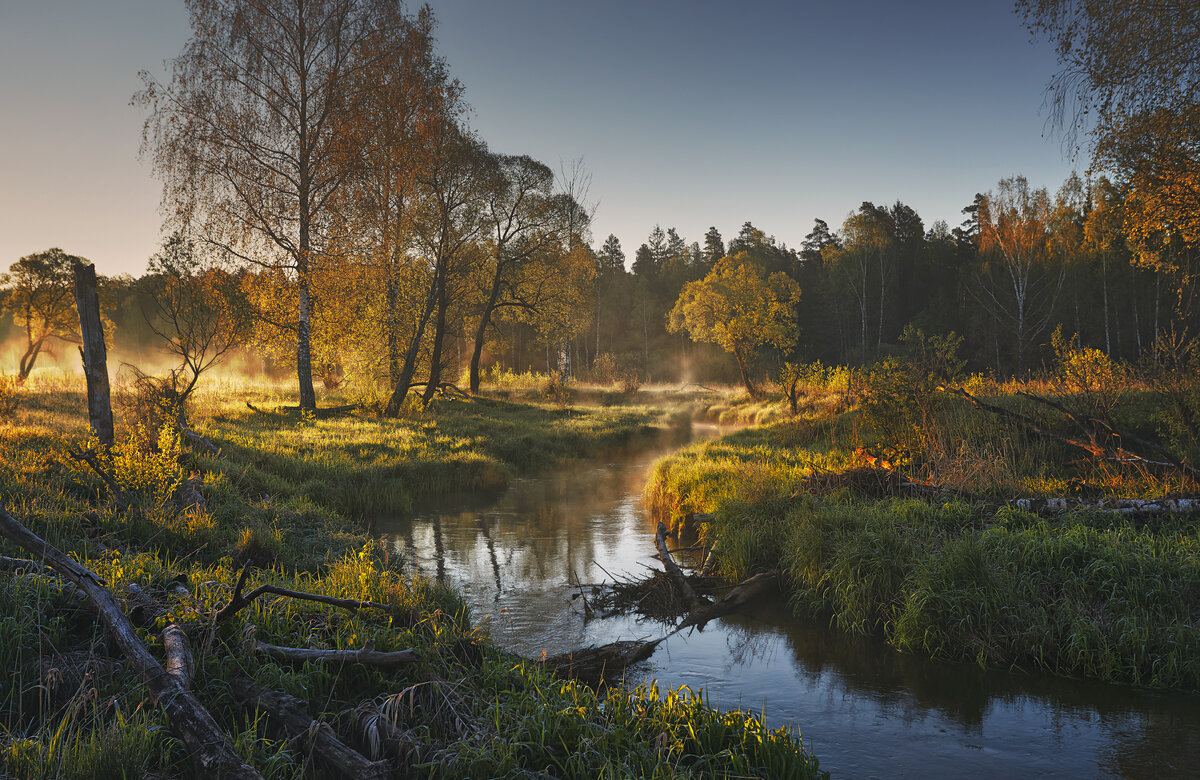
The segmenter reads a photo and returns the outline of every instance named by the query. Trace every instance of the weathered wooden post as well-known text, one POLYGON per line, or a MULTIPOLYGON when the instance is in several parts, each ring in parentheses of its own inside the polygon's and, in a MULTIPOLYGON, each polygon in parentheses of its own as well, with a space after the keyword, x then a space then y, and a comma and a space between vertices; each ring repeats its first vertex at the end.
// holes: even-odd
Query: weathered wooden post
POLYGON ((89 417, 92 430, 101 444, 111 446, 114 441, 114 430, 105 343, 98 299, 97 278, 94 265, 76 263, 74 294, 79 316, 82 341, 81 353, 87 385, 89 417))

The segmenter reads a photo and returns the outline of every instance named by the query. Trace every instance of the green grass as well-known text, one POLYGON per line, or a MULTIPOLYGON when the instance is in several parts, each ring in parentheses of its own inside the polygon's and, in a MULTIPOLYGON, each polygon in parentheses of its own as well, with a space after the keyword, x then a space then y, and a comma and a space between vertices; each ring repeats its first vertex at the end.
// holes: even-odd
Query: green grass
MULTIPOLYGON (((161 653, 160 630, 168 619, 188 624, 198 669, 192 687, 246 758, 268 778, 314 776, 300 745, 280 738, 263 718, 244 711, 228 683, 236 675, 302 697, 312 712, 365 752, 372 740, 352 713, 388 713, 426 747, 403 762, 410 777, 531 777, 543 772, 563 778, 819 777, 818 765, 791 731, 767 729, 754 714, 719 712, 691 692, 612 688, 600 693, 498 650, 475 628, 458 593, 409 573, 353 519, 404 509, 469 490, 499 489, 514 474, 635 444, 669 416, 650 408, 524 404, 498 399, 439 403, 431 412, 393 421, 361 416, 312 421, 295 414, 255 414, 242 401, 268 407, 286 401, 281 389, 225 385, 205 394, 191 414, 194 426, 223 450, 218 458, 184 451, 178 463, 167 439, 157 456, 119 439, 120 479, 135 501, 129 512, 116 511, 99 479, 64 454, 87 437, 82 389, 69 379, 27 383, 15 418, 0 423, 0 501, 32 529, 94 570, 118 595, 131 583, 161 594, 171 582, 184 581, 191 594, 169 599, 170 615, 139 631, 151 651, 161 653), (421 662, 397 671, 274 662, 252 652, 249 638, 289 647, 417 649, 421 662), (256 563, 249 585, 269 582, 306 591, 387 603, 390 610, 349 613, 308 602, 265 597, 218 627, 209 618, 227 600, 244 559, 256 563), (208 510, 182 512, 156 492, 183 475, 182 467, 204 471, 208 510)), ((96 620, 53 579, 34 574, 0 577, 0 662, 9 672, 0 684, 0 770, 21 777, 90 778, 188 775, 187 756, 133 674, 107 656, 96 620)), ((0 554, 27 555, 4 542, 0 554)))
MULTIPOLYGON (((677 518, 688 512, 714 512, 716 520, 702 530, 707 542, 715 542, 722 574, 735 581, 770 567, 784 570, 796 612, 826 616, 847 632, 880 633, 899 650, 999 667, 1018 667, 1152 687, 1200 690, 1200 527, 1193 518, 1124 519, 1104 512, 1079 512, 1044 518, 1004 507, 1005 490, 1022 495, 1071 495, 1071 487, 1085 482, 1092 493, 1137 496, 1173 489, 1173 482, 1065 463, 1075 455, 1050 446, 1036 453, 1018 452, 994 466, 1001 476, 978 492, 989 499, 930 501, 896 497, 870 498, 843 486, 815 496, 806 487, 808 477, 825 477, 863 465, 861 419, 855 412, 817 415, 739 432, 716 441, 698 444, 657 462, 647 488, 648 500, 661 517, 677 518)), ((1004 430, 954 410, 957 434, 974 425, 974 434, 961 438, 962 448, 1016 449, 1004 430)))
MULTIPOLYGON (((244 493, 292 498, 303 497, 352 517, 366 517, 392 512, 405 512, 453 494, 501 489, 515 473, 542 469, 568 459, 626 447, 638 437, 650 434, 658 415, 649 410, 620 408, 580 410, 572 407, 526 404, 483 398, 469 402, 438 400, 430 412, 392 421, 357 415, 331 419, 306 420, 297 413, 261 414, 200 399, 215 411, 198 429, 222 449, 222 457, 205 463, 208 468, 233 480, 244 493)), ((272 399, 256 399, 256 406, 272 399)))

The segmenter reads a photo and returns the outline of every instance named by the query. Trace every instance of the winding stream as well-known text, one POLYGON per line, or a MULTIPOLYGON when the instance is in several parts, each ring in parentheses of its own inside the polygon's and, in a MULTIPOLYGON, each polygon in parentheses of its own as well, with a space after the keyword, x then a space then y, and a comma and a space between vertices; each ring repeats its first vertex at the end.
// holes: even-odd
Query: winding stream
MULTIPOLYGON (((806 746, 835 778, 933 777, 1179 778, 1200 776, 1200 695, 1150 692, 1095 682, 982 670, 973 665, 939 663, 893 651, 878 639, 848 636, 819 621, 794 618, 783 604, 764 605, 757 614, 715 620, 702 631, 683 632, 664 642, 650 660, 628 671, 626 679, 705 689, 714 705, 763 712, 769 725, 794 725, 806 746)), ((651 463, 680 444, 665 442, 629 455, 581 462, 554 472, 515 480, 503 494, 486 502, 379 522, 375 528, 422 573, 456 585, 499 645, 528 656, 554 654, 582 646, 662 635, 662 625, 625 616, 584 621, 568 582, 596 582, 654 567, 653 523, 641 507, 641 494, 651 463)), ((696 437, 717 436, 715 427, 695 426, 696 437)))

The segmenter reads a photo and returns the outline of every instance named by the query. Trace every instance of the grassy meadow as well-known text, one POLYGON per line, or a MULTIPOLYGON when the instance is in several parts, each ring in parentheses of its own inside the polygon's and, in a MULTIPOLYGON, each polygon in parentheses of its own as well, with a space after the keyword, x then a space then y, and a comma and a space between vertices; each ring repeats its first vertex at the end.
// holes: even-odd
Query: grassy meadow
MULTIPOLYGON (((208 455, 171 433, 138 428, 134 404, 117 403, 118 443, 104 462, 130 504, 122 511, 98 476, 67 453, 89 439, 82 380, 37 374, 16 392, 16 407, 0 420, 0 502, 32 530, 94 571, 120 598, 134 584, 163 602, 167 614, 142 621, 139 636, 161 658, 163 625, 175 621, 187 628, 197 667, 192 688, 245 757, 267 778, 323 776, 324 770, 299 742, 287 740, 239 701, 230 682, 239 677, 301 698, 346 741, 369 756, 390 759, 403 777, 816 777, 821 774, 793 732, 767 729, 754 714, 720 712, 686 689, 661 694, 652 688, 595 690, 554 676, 533 663, 499 651, 475 627, 456 591, 401 572, 401 562, 375 542, 362 521, 472 491, 498 490, 511 476, 575 457, 627 447, 692 413, 691 408, 655 406, 654 396, 597 390, 594 405, 511 388, 471 401, 441 399, 429 410, 386 421, 365 411, 325 420, 271 410, 290 401, 286 388, 214 381, 196 397, 188 415, 192 427, 221 450, 208 455), (261 598, 224 623, 213 620, 247 561, 253 564, 248 585, 268 583, 331 596, 384 603, 388 609, 345 611, 306 601, 261 598), (254 641, 287 647, 418 651, 420 661, 397 670, 277 661, 253 650, 254 641), (202 475, 206 509, 180 508, 177 488, 193 472, 202 475), (380 739, 385 721, 405 736, 401 744, 380 739)), ((55 576, 15 566, 13 575, 0 579, 0 662, 10 672, 0 684, 0 766, 6 774, 31 778, 173 777, 191 774, 185 750, 91 613, 55 576)), ((19 559, 28 554, 5 541, 0 552, 19 559)), ((329 397, 322 406, 357 399, 329 397)))
MULTIPOLYGON (((1152 687, 1200 690, 1200 527, 1193 516, 1124 516, 1100 510, 1034 514, 1013 508, 1008 500, 1019 497, 1146 498, 1195 494, 1195 484, 1178 470, 1153 470, 1080 457, 1079 451, 943 392, 893 393, 892 378, 864 382, 857 400, 830 381, 807 386, 798 416, 692 446, 658 462, 647 488, 648 499, 660 516, 678 519, 691 512, 714 512, 714 520, 699 529, 704 543, 714 545, 721 574, 736 581, 767 568, 782 570, 796 612, 822 616, 847 631, 882 634, 898 650, 998 667, 1015 667, 1152 687), (898 483, 912 479, 920 489, 906 489, 898 483)), ((1182 434, 1164 388, 1130 383, 1111 397, 1111 416, 1143 437, 1156 436, 1193 458, 1195 442, 1182 434)), ((1056 422, 1049 409, 1019 393, 1045 394, 1075 408, 1087 408, 1096 394, 1064 390, 1061 382, 995 383, 976 378, 965 383, 974 396, 1027 416, 1048 429, 1056 422)))

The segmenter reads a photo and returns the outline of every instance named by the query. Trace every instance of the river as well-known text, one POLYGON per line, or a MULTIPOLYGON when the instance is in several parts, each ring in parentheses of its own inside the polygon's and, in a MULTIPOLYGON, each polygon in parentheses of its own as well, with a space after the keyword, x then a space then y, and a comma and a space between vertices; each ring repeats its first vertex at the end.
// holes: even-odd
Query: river
MULTIPOLYGON (((845 635, 819 620, 795 618, 782 603, 763 605, 755 614, 721 619, 667 639, 648 661, 628 670, 627 681, 704 689, 715 706, 760 712, 771 726, 791 725, 802 735, 803 744, 835 778, 1096 778, 1200 778, 1200 695, 1144 690, 1041 675, 982 670, 973 665, 942 663, 896 652, 878 638, 845 635)), ((621 456, 584 461, 548 473, 515 479, 502 495, 475 499, 458 506, 375 523, 376 530, 422 574, 456 585, 463 592, 476 622, 485 624, 497 645, 531 657, 622 639, 650 638, 666 633, 662 625, 625 616, 585 621, 571 585, 638 574, 654 566, 654 523, 642 507, 641 495, 651 464, 681 443, 663 440, 654 446, 621 456)), ((716 427, 696 425, 694 436, 718 436, 716 427)))

